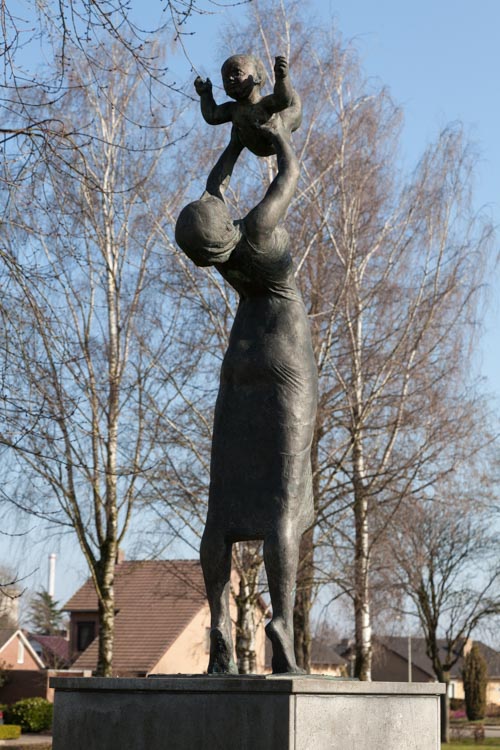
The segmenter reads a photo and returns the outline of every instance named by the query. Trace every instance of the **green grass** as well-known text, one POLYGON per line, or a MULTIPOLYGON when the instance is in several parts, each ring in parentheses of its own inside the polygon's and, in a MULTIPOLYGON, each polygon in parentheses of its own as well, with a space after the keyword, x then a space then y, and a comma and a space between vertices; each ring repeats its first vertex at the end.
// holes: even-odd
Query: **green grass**
POLYGON ((460 750, 465 747, 474 747, 478 748, 483 747, 490 748, 490 750, 500 750, 500 738, 487 738, 477 743, 473 738, 463 738, 465 739, 455 740, 451 743, 447 744, 442 744, 442 750, 460 750))

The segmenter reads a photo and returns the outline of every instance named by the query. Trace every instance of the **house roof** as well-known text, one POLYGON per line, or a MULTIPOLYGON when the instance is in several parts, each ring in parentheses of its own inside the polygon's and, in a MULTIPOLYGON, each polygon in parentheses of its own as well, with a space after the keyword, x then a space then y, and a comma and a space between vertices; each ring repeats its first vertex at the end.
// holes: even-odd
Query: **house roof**
MULTIPOLYGON (((427 655, 425 638, 411 638, 411 659, 412 663, 433 679, 435 679, 431 661, 427 655)), ((405 660, 408 661, 408 637, 386 636, 382 637, 378 636, 375 640, 405 660)), ((489 677, 500 676, 500 653, 496 651, 479 641, 475 641, 479 648, 480 652, 486 660, 489 677)), ((451 671, 451 677, 461 677, 461 673, 463 666, 463 657, 459 656, 458 660, 451 671)), ((438 644, 441 654, 441 658, 443 662, 446 657, 445 644, 445 640, 438 640, 438 644)), ((465 641, 461 640, 455 654, 462 649, 465 641)))
MULTIPOLYGON (((115 569, 115 604, 117 613, 115 619, 115 638, 113 654, 113 670, 117 673, 148 673, 206 603, 205 589, 199 561, 186 560, 152 561, 123 561, 115 569)), ((71 598, 63 608, 72 612, 97 612, 97 597, 90 578, 71 598)), ((95 669, 97 664, 97 637, 72 665, 76 668, 95 669)))
POLYGON ((22 642, 24 646, 30 653, 35 662, 37 663, 40 668, 44 668, 45 666, 42 660, 33 648, 24 634, 21 629, 15 628, 8 628, 4 629, 0 629, 0 653, 14 638, 18 638, 22 642))
POLYGON ((313 638, 311 644, 311 664, 317 664, 335 666, 341 666, 347 663, 343 657, 339 655, 334 645, 326 643, 323 641, 313 638))
MULTIPOLYGON (((435 679, 431 661, 426 653, 426 644, 424 638, 411 638, 411 660, 413 665, 429 676, 430 679, 435 679)), ((408 637, 390 636, 377 636, 374 640, 375 644, 379 644, 396 654, 404 660, 408 662, 408 637)))
POLYGON ((28 633, 28 639, 38 653, 37 644, 40 646, 40 655, 47 666, 60 668, 65 665, 69 665, 70 661, 70 645, 68 640, 62 636, 52 635, 41 635, 34 633, 28 633))

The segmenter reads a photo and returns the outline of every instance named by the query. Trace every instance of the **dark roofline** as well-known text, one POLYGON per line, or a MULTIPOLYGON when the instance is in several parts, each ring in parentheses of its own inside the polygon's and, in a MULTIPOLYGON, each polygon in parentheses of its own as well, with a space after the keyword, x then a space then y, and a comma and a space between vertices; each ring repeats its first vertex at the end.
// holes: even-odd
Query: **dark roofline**
MULTIPOLYGON (((425 646, 425 638, 422 636, 411 636, 412 645, 420 647, 420 651, 416 655, 412 649, 412 664, 419 669, 435 679, 435 675, 433 670, 431 661, 425 650, 422 653, 422 646, 425 646)), ((372 637, 376 643, 377 641, 390 651, 407 662, 407 646, 408 636, 379 636, 372 637), (401 649, 394 647, 396 644, 404 646, 401 649)), ((500 677, 500 653, 478 640, 474 639, 470 639, 472 643, 477 644, 481 653, 486 661, 488 669, 488 677, 493 678, 500 677), (496 665, 496 669, 491 669, 491 665, 496 665)), ((450 675, 451 679, 460 679, 463 662, 463 654, 461 654, 452 668, 450 675)), ((447 644, 446 639, 437 639, 438 648, 442 648, 447 644)), ((456 655, 457 650, 464 647, 467 639, 461 639, 455 651, 456 655)))

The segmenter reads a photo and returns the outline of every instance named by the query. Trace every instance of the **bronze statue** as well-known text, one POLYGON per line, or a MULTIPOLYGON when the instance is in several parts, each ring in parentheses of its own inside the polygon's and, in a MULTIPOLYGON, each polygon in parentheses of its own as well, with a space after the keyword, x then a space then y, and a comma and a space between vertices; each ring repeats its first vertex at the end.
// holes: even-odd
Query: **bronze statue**
POLYGON ((211 172, 202 198, 183 208, 176 226, 176 240, 184 252, 199 266, 213 265, 238 293, 240 298, 221 372, 214 420, 208 514, 201 545, 201 560, 212 618, 209 673, 237 673, 233 652, 229 599, 232 543, 262 538, 273 616, 265 630, 273 645, 273 673, 299 673, 295 658, 293 636, 293 601, 300 537, 313 520, 313 505, 310 453, 317 399, 317 374, 306 311, 295 282, 287 232, 281 225, 297 184, 300 166, 290 142, 289 129, 281 117, 275 114, 257 126, 252 144, 260 143, 270 153, 277 153, 278 172, 262 200, 242 220, 232 221, 223 196, 243 145, 239 134, 245 130, 234 123, 230 143, 211 172))

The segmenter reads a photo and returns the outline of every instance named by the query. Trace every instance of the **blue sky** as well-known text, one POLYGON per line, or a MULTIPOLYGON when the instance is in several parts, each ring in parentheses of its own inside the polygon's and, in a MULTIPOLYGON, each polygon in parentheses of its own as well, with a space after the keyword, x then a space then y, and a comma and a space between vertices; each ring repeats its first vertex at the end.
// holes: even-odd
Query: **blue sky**
MULTIPOLYGON (((421 0, 417 3, 406 0, 338 0, 328 3, 323 0, 312 0, 310 14, 322 19, 325 24, 335 23, 344 36, 355 41, 367 75, 376 78, 389 87, 393 97, 404 109, 403 149, 408 167, 416 161, 428 142, 434 139, 442 127, 452 121, 462 121, 480 156, 477 173, 476 204, 487 206, 495 225, 500 223, 500 147, 498 139, 500 112, 499 82, 500 68, 500 44, 497 39, 500 26, 500 0, 421 0)), ((39 571, 27 582, 30 588, 46 585, 47 556, 53 549, 59 553, 55 597, 64 602, 86 576, 86 569, 74 542, 60 544, 54 539, 48 543, 44 539, 30 550, 30 565, 26 559, 26 542, 13 546, 10 554, 13 565, 24 559, 22 569, 25 574, 39 565, 39 571)), ((217 33, 228 20, 238 20, 247 10, 242 5, 196 19, 190 28, 195 30, 195 35, 184 39, 193 64, 216 77, 221 62, 216 43, 217 33)), ((491 277, 490 308, 484 319, 484 341, 477 361, 478 369, 487 379, 486 388, 500 398, 500 360, 497 341, 499 277, 491 277)), ((132 0, 144 14, 153 18, 160 15, 163 4, 158 0, 132 0)))

